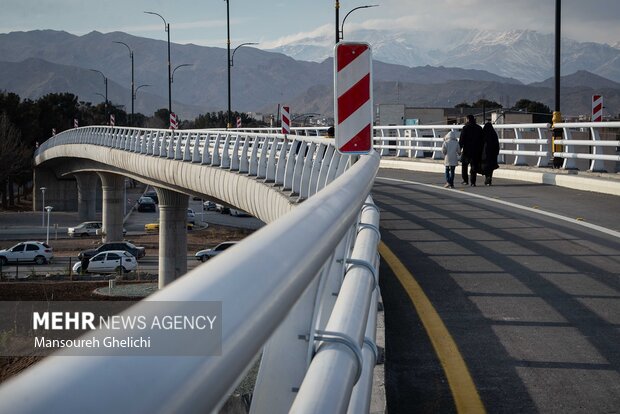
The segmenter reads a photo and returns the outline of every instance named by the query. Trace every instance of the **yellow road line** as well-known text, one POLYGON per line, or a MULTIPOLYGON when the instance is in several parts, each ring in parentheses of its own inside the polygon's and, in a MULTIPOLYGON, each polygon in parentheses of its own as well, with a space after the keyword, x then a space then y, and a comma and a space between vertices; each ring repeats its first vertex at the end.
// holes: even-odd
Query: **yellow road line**
POLYGON ((398 279, 410 298, 422 322, 445 372, 455 403, 458 413, 486 413, 485 409, 466 365, 459 351, 457 346, 440 317, 416 280, 394 253, 383 242, 379 244, 379 252, 398 279))

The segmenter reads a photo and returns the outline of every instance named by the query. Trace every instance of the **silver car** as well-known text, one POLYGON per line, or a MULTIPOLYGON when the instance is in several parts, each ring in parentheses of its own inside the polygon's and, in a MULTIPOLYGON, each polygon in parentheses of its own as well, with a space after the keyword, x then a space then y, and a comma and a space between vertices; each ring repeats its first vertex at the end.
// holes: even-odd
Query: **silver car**
POLYGON ((25 242, 22 242, 10 248, 0 250, 0 265, 5 265, 9 263, 18 263, 33 262, 40 265, 50 262, 54 257, 52 248, 47 244, 43 242, 33 241, 29 241, 25 242))
POLYGON ((237 243, 236 241, 230 241, 228 242, 223 242, 211 249, 207 249, 198 251, 195 255, 196 259, 200 261, 205 262, 209 259, 221 253, 227 249, 231 247, 237 243))
POLYGON ((102 228, 102 222, 98 221, 87 221, 89 222, 84 222, 74 227, 68 228, 68 235, 71 237, 78 237, 97 236, 97 230, 102 228))

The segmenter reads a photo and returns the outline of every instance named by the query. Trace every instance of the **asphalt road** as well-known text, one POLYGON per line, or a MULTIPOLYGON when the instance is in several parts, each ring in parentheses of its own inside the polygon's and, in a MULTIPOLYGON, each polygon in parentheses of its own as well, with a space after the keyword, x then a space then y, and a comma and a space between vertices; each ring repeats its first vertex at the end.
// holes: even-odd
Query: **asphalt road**
POLYGON ((373 191, 375 202, 381 207, 381 239, 404 265, 406 272, 395 271, 382 260, 381 283, 386 322, 386 387, 389 413, 440 413, 460 412, 457 406, 468 372, 484 409, 491 413, 617 413, 620 406, 620 229, 617 217, 620 206, 620 198, 550 186, 496 179, 492 187, 458 187, 452 190, 443 188, 443 176, 436 174, 381 170, 373 191), (417 301, 411 298, 413 278, 438 315, 451 338, 440 336, 425 312, 416 311, 417 301), (457 351, 443 355, 439 352, 449 339, 454 341, 457 351), (459 355, 467 368, 465 374, 454 369, 454 361, 459 355))

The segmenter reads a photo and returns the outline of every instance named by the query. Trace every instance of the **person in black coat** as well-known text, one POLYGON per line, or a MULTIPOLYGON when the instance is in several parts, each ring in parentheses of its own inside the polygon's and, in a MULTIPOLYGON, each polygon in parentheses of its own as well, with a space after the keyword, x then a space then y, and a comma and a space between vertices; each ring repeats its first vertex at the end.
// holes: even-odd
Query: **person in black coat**
POLYGON ((462 152, 461 160, 462 166, 462 184, 468 185, 470 182, 472 186, 476 186, 476 175, 481 172, 481 160, 484 141, 482 129, 476 122, 474 115, 467 115, 467 122, 462 129, 460 135, 459 142, 462 152), (470 178, 469 180, 467 170, 470 166, 470 178))
POLYGON ((482 155, 482 172, 485 176, 485 185, 492 186, 492 179, 493 171, 498 168, 497 158, 500 150, 498 136, 491 123, 487 122, 483 128, 484 145, 482 155))

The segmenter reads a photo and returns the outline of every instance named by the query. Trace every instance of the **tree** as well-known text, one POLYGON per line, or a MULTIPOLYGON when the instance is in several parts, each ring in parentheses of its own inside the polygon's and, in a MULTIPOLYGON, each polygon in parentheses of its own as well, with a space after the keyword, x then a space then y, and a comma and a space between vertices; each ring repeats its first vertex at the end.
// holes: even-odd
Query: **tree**
POLYGON ((456 105, 455 104, 455 108, 469 108, 473 107, 469 104, 465 102, 461 102, 463 103, 460 103, 456 105))
POLYGON ((484 107, 488 109, 502 108, 502 105, 494 101, 492 101, 485 99, 479 99, 479 100, 473 103, 472 102, 472 107, 478 108, 482 108, 484 107))
POLYGON ((514 107, 515 109, 524 110, 531 113, 540 114, 551 114, 551 111, 549 107, 541 102, 533 101, 526 99, 521 99, 515 103, 514 107))
POLYGON ((2 205, 5 209, 7 206, 7 195, 9 196, 8 205, 13 205, 14 201, 12 195, 12 176, 22 173, 26 169, 29 164, 31 152, 23 145, 20 132, 10 120, 6 113, 0 114, 0 190, 2 205))

